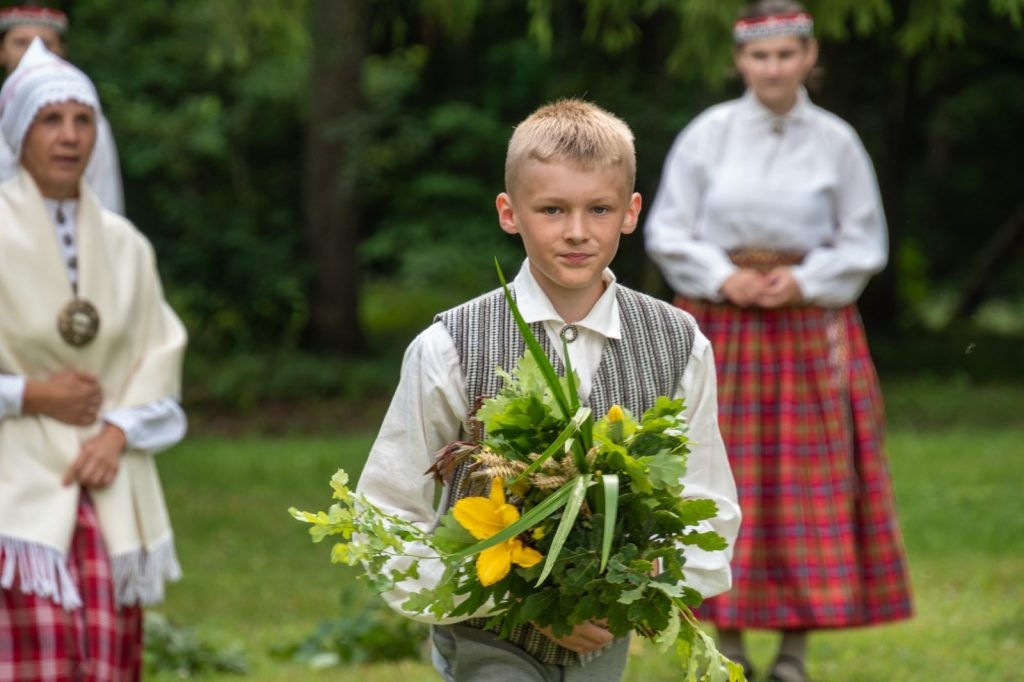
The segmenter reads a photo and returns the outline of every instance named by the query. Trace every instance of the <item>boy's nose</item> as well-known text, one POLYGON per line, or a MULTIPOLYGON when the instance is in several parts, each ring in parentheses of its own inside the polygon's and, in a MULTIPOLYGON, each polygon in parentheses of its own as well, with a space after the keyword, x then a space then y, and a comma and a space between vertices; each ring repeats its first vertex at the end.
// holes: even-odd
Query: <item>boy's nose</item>
POLYGON ((586 238, 587 232, 585 217, 577 214, 570 214, 567 219, 565 225, 565 239, 572 241, 580 241, 586 238))

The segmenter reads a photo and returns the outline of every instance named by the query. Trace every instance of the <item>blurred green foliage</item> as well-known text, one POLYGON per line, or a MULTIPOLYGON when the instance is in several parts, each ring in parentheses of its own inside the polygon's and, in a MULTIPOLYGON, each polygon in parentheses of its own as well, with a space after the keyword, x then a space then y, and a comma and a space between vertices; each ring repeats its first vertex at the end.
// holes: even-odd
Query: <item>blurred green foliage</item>
MULTIPOLYGON (((392 292, 385 299, 364 290, 359 320, 371 341, 384 328, 404 327, 397 316, 413 314, 416 324, 426 324, 435 310, 401 302, 413 292, 437 291, 425 307, 462 299, 493 287, 492 257, 513 272, 522 256, 518 241, 497 229, 493 198, 503 187, 503 152, 513 126, 539 104, 564 96, 584 96, 616 112, 634 127, 638 151, 638 187, 648 204, 653 200, 664 156, 676 133, 703 108, 742 91, 730 72, 730 23, 742 0, 553 0, 480 2, 363 0, 372 20, 358 113, 329 124, 356 149, 358 224, 338 227, 358 231, 360 245, 350 264, 371 287, 392 292)), ((71 16, 70 57, 95 79, 120 148, 129 217, 155 242, 169 298, 190 329, 192 371, 206 397, 233 395, 237 405, 260 400, 274 383, 289 396, 354 373, 330 357, 317 372, 302 360, 291 378, 260 382, 261 368, 296 362, 308 345, 312 272, 303 230, 304 145, 310 89, 335 86, 311 81, 310 0, 238 0, 123 3, 110 0, 64 2, 71 16)), ((880 170, 893 237, 892 281, 873 282, 870 290, 888 287, 899 304, 895 312, 864 307, 869 326, 943 324, 937 303, 972 275, 973 257, 1021 199, 1017 161, 1024 149, 1024 81, 1023 0, 962 3, 956 0, 817 0, 804 3, 815 13, 826 76, 813 98, 857 127, 880 170)), ((1004 264, 986 281, 987 295, 1003 307, 978 319, 999 319, 1001 333, 1021 334, 1010 313, 1024 290, 1024 258, 1004 264)), ((614 268, 623 282, 661 296, 668 291, 644 254, 640 234, 624 239, 614 268)))
POLYGON ((186 322, 194 347, 208 352, 296 345, 306 321, 306 281, 309 275, 302 257, 300 204, 303 116, 310 48, 305 19, 305 2, 245 2, 241 0, 122 3, 107 0, 76 1, 70 11, 69 56, 94 77, 119 147, 128 215, 150 238, 156 247, 169 298, 186 322))

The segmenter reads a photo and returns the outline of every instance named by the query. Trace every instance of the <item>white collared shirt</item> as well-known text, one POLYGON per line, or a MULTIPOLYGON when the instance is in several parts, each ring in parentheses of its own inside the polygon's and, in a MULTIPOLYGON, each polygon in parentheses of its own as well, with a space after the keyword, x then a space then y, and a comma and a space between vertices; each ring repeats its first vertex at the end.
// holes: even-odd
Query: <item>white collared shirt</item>
POLYGON ((731 249, 750 248, 806 252, 803 263, 792 269, 806 301, 829 308, 855 302, 871 275, 885 267, 888 247, 885 218, 872 164, 856 133, 847 123, 810 102, 805 91, 801 90, 796 104, 787 114, 779 116, 762 105, 751 90, 744 97, 709 108, 680 133, 667 156, 660 185, 644 227, 647 250, 675 291, 687 297, 721 301, 720 286, 737 270, 725 254, 731 249))
MULTIPOLYGON (((382 510, 399 515, 429 531, 438 517, 434 507, 435 487, 432 479, 423 473, 434 463, 434 452, 460 438, 462 422, 470 413, 458 352, 445 326, 437 321, 413 340, 404 357, 399 384, 359 480, 358 490, 382 510)), ((716 530, 732 547, 738 531, 740 518, 735 486, 718 426, 715 367, 711 347, 705 336, 698 331, 685 373, 679 379, 677 394, 685 397, 692 449, 684 482, 686 497, 713 499, 720 513, 701 530, 716 530)), ((619 314, 614 274, 605 270, 606 290, 585 318, 575 323, 581 333, 568 347, 571 361, 580 378, 580 397, 588 397, 606 339, 620 336, 619 314)), ((542 321, 555 349, 562 347, 558 334, 564 324, 533 277, 526 261, 514 281, 517 304, 527 323, 542 321)), ((731 587, 730 551, 709 553, 686 546, 686 572, 688 584, 706 596, 718 594, 731 587)), ((398 611, 409 594, 437 584, 443 568, 438 560, 422 562, 419 579, 402 582, 384 598, 398 611)), ((407 552, 425 552, 422 547, 409 546, 407 552)), ((435 623, 432 616, 420 616, 422 620, 435 623)), ((486 607, 474 615, 486 615, 486 607)))

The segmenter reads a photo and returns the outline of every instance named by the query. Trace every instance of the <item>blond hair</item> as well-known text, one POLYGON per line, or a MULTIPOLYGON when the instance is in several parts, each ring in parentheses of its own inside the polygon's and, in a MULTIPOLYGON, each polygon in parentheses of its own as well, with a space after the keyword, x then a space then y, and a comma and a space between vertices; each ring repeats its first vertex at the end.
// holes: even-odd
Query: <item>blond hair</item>
POLYGON ((528 161, 568 161, 586 169, 621 167, 630 191, 634 188, 636 169, 634 138, 628 125, 615 115, 590 102, 573 98, 559 100, 539 108, 516 127, 508 145, 505 167, 505 185, 507 191, 513 192, 523 167, 528 161))

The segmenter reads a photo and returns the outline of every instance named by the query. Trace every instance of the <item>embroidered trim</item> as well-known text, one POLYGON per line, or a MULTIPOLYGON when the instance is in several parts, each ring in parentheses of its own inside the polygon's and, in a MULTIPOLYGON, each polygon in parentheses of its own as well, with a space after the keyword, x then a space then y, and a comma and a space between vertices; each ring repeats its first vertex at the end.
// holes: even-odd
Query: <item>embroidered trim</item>
POLYGON ((809 38, 813 38, 813 17, 808 13, 802 12, 771 15, 747 19, 740 19, 734 24, 733 35, 735 43, 742 44, 752 40, 787 35, 809 38))
POLYGON ((50 28, 62 35, 67 29, 68 23, 66 13, 50 8, 25 6, 27 7, 13 7, 0 11, 0 31, 5 31, 20 25, 36 25, 50 28))

